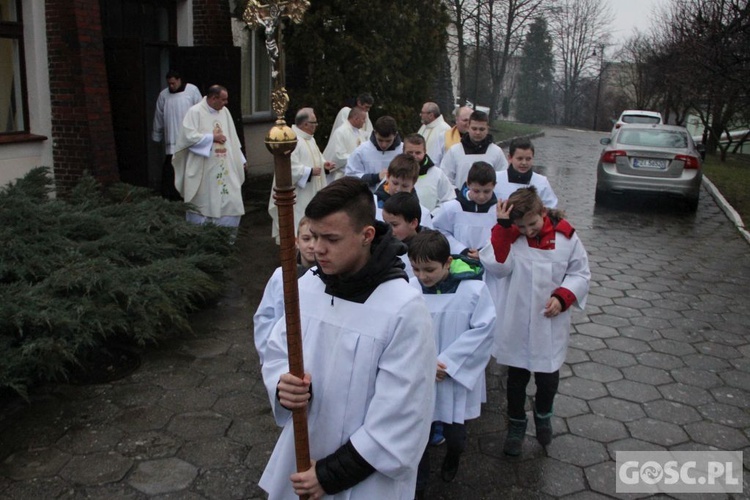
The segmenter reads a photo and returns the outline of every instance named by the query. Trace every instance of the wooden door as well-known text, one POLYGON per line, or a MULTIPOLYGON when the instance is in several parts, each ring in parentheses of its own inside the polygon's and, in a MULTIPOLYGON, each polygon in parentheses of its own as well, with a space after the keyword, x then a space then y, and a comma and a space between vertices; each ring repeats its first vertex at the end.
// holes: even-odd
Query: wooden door
POLYGON ((148 144, 149 136, 147 110, 144 91, 145 83, 143 44, 141 40, 133 38, 106 38, 104 41, 111 110, 120 178, 124 182, 144 187, 148 186, 148 144))

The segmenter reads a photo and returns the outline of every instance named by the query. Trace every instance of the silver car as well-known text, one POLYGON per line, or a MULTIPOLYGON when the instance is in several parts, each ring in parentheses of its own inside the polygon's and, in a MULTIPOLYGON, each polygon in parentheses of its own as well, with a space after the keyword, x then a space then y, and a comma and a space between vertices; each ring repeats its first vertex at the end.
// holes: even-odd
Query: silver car
POLYGON ((611 199, 613 195, 637 192, 672 195, 684 198, 691 212, 697 209, 702 178, 702 151, 697 148, 685 127, 666 125, 623 124, 610 138, 601 138, 600 143, 605 145, 598 163, 595 202, 604 203, 611 199))

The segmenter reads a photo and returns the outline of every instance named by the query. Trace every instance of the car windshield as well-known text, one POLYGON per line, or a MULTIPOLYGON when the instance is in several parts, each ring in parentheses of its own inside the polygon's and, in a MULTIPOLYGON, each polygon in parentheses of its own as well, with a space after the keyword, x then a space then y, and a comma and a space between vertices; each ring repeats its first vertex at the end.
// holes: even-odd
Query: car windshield
POLYGON ((673 148, 687 148, 688 145, 686 133, 678 131, 652 130, 630 130, 626 129, 621 131, 617 142, 621 145, 673 148))
POLYGON ((655 116, 639 115, 626 115, 621 118, 622 122, 630 124, 660 124, 660 118, 655 116))

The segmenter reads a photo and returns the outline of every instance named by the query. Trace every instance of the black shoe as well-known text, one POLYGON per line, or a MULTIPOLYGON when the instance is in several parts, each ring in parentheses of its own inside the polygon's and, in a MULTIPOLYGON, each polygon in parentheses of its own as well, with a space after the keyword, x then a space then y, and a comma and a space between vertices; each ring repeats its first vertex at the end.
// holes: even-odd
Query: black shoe
POLYGON ((552 439, 552 427, 551 420, 552 414, 551 412, 543 416, 534 413, 534 420, 536 428, 536 439, 542 446, 546 446, 550 444, 552 439))
POLYGON ((460 458, 460 454, 447 453, 446 455, 441 468, 441 479, 446 482, 451 482, 455 477, 457 473, 459 465, 460 458))
POLYGON ((522 450, 522 446, 527 426, 527 419, 520 420, 509 418, 508 433, 504 444, 503 453, 509 456, 519 456, 522 450))

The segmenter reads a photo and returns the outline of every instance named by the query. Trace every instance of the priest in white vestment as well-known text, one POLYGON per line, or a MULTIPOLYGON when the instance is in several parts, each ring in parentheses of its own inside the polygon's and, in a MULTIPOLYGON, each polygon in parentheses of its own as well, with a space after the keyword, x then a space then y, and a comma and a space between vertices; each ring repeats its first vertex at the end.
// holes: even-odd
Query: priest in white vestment
POLYGON ((350 110, 347 121, 332 132, 327 145, 323 153, 324 158, 328 161, 334 163, 335 167, 327 174, 327 179, 328 183, 339 178, 344 176, 344 171, 349 157, 359 145, 368 140, 368 137, 363 130, 364 124, 368 114, 360 108, 355 107, 350 110))
POLYGON ((210 223, 237 228, 244 211, 241 187, 245 179, 246 159, 242 152, 239 138, 229 110, 225 107, 228 100, 227 90, 223 86, 213 85, 209 89, 205 98, 189 109, 183 121, 172 162, 175 172, 175 186, 185 202, 192 205, 185 216, 188 221, 198 224, 210 223))
MULTIPOLYGON (((362 131, 366 135, 364 136, 369 138, 374 129, 374 127, 369 117, 369 111, 374 103, 373 97, 368 93, 363 93, 357 97, 355 107, 364 111, 366 115, 362 131)), ((333 124, 332 130, 335 130, 346 122, 352 108, 348 106, 344 106, 338 112, 333 124)))
MULTIPOLYGON (((317 118, 312 108, 301 108, 295 116, 295 124, 291 127, 297 138, 297 144, 291 155, 292 182, 295 187, 296 201, 294 207, 294 227, 297 228, 309 202, 318 191, 327 185, 326 170, 333 167, 333 163, 326 161, 319 149, 313 135, 318 125, 317 118)), ((279 230, 278 209, 275 203, 273 189, 272 189, 268 207, 268 212, 272 219, 272 234, 278 245, 280 241, 279 230)), ((276 187, 276 180, 274 176, 273 187, 276 187)))
POLYGON ((451 129, 450 125, 446 123, 437 104, 433 102, 427 102, 423 104, 420 114, 420 119, 422 124, 418 132, 426 141, 427 154, 434 164, 439 167, 443 154, 443 147, 444 141, 440 141, 447 131, 451 129))

